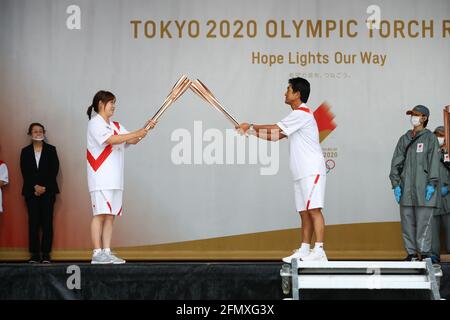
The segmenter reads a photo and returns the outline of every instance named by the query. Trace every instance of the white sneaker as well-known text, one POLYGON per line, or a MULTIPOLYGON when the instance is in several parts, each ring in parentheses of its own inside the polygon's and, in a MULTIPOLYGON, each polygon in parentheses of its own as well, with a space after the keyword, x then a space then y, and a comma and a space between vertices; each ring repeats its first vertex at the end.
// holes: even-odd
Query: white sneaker
POLYGON ((320 261, 324 262, 328 261, 325 251, 323 250, 320 251, 312 250, 312 252, 307 256, 299 259, 302 261, 320 261))
POLYGON ((112 262, 112 264, 123 264, 127 262, 125 260, 120 258, 116 256, 111 252, 108 252, 110 253, 104 251, 103 254, 109 258, 112 262))
POLYGON ((113 261, 110 257, 106 255, 102 252, 101 252, 97 254, 92 256, 91 264, 112 264, 113 262, 113 261))
POLYGON ((297 250, 294 250, 292 255, 283 258, 282 261, 286 263, 291 263, 292 259, 299 259, 307 257, 311 252, 312 251, 305 251, 299 249, 295 249, 297 250))

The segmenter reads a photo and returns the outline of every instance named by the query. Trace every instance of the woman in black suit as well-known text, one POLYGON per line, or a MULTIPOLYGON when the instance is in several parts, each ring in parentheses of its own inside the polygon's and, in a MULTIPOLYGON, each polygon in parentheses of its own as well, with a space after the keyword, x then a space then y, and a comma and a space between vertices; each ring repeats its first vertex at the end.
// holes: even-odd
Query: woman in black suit
POLYGON ((29 126, 28 135, 32 138, 32 143, 26 147, 22 149, 20 162, 22 175, 24 180, 22 194, 24 196, 28 210, 29 222, 29 249, 31 256, 30 263, 50 263, 50 254, 52 246, 53 234, 53 211, 56 195, 59 191, 56 179, 59 169, 59 161, 55 147, 44 142, 45 129, 44 126, 38 123, 33 123, 29 126), (42 229, 42 241, 40 238, 40 232, 42 229))

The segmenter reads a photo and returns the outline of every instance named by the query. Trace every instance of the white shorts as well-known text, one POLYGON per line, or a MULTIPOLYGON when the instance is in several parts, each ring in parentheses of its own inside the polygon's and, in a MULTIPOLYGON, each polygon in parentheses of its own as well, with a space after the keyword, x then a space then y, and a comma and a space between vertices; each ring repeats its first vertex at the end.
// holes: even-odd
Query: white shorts
POLYGON ((313 175, 294 181, 295 198, 296 210, 299 212, 324 207, 325 190, 326 182, 326 175, 313 175))
POLYGON ((108 214, 119 216, 123 215, 122 214, 122 202, 123 190, 101 190, 90 192, 93 214, 93 215, 108 214))

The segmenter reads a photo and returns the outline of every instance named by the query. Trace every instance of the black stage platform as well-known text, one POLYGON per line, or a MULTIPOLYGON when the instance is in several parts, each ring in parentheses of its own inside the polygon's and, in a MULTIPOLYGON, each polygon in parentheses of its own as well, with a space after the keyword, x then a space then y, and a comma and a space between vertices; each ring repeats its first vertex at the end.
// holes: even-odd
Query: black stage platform
MULTIPOLYGON (((142 262, 133 262, 122 265, 93 265, 86 263, 67 262, 59 263, 30 265, 25 263, 0 263, 0 300, 43 299, 133 299, 172 300, 279 300, 287 297, 282 293, 280 271, 282 263, 278 262, 142 262), (79 289, 72 289, 67 286, 77 286, 77 274, 69 266, 79 266, 79 289)), ((344 294, 337 291, 310 290, 301 294, 304 299, 397 299, 409 297, 398 292, 384 294, 379 290, 371 290, 372 296, 365 296, 356 292, 344 294)), ((450 263, 442 263, 442 267, 444 275, 441 281, 441 298, 450 299, 450 263)))

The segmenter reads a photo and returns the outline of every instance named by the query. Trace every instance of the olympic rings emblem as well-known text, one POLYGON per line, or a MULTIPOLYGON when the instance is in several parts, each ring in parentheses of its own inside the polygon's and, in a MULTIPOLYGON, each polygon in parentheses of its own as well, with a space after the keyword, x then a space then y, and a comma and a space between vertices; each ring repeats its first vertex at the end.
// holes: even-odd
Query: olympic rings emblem
POLYGON ((335 164, 336 165, 334 160, 330 159, 329 159, 325 162, 326 166, 327 172, 328 173, 335 168, 335 164))

